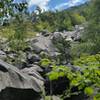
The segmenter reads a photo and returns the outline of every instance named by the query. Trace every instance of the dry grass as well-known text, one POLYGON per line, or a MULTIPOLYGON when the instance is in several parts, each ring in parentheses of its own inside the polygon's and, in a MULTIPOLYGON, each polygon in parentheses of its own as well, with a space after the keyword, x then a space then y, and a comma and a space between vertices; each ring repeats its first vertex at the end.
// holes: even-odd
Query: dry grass
MULTIPOLYGON (((0 37, 9 38, 10 37, 15 33, 14 28, 13 26, 8 26, 4 27, 0 27, 0 37)), ((30 30, 29 31, 28 30, 26 35, 28 35, 25 37, 30 38, 31 38, 36 36, 37 32, 34 32, 30 30)))

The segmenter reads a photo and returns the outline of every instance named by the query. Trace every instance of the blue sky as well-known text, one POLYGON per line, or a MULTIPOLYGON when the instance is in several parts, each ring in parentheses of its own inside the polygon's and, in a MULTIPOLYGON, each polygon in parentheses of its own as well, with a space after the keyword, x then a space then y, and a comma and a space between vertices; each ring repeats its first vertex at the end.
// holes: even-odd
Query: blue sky
MULTIPOLYGON (((60 10, 65 9, 70 7, 79 5, 84 3, 88 1, 86 0, 27 0, 29 9, 30 11, 34 9, 36 7, 34 6, 38 6, 43 10, 60 10)), ((19 2, 20 1, 22 1, 20 0, 15 0, 19 2)), ((23 1, 25 0, 22 0, 23 1)))
POLYGON ((74 6, 79 5, 86 2, 88 0, 51 0, 49 3, 49 7, 52 9, 56 9, 60 10, 74 6))

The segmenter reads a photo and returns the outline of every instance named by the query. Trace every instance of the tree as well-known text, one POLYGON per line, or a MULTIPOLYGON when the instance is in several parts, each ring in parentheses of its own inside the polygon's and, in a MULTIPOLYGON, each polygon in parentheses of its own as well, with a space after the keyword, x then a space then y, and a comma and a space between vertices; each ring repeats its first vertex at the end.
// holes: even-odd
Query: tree
POLYGON ((26 2, 18 3, 14 3, 14 0, 0 0, 0 18, 0 23, 4 23, 2 22, 1 21, 5 21, 6 20, 10 18, 11 17, 16 15, 15 12, 23 12, 26 7, 27 9, 27 3, 26 2), (4 20, 4 19, 5 19, 5 20, 4 20))
POLYGON ((24 41, 26 34, 26 27, 25 29, 26 25, 26 19, 24 18, 27 11, 27 4, 26 2, 18 3, 14 3, 14 0, 1 0, 0 3, 0 18, 3 24, 1 25, 5 26, 6 25, 5 22, 6 21, 7 24, 7 21, 11 24, 9 25, 13 24, 13 27, 11 27, 14 31, 12 35, 12 33, 8 33, 11 34, 9 38, 8 36, 9 40, 9 44, 12 49, 18 49, 16 50, 24 48, 23 47, 24 41), (4 18, 5 20, 3 20, 4 18))
POLYGON ((63 20, 64 29, 67 30, 72 30, 72 22, 70 17, 68 16, 67 15, 64 21, 63 20))
POLYGON ((83 35, 84 38, 83 39, 84 41, 88 41, 94 44, 93 48, 92 49, 92 53, 96 53, 100 51, 100 10, 99 12, 100 8, 100 0, 92 0, 91 7, 91 15, 90 19, 88 23, 88 27, 86 29, 85 33, 83 35))
POLYGON ((72 23, 73 25, 77 25, 81 24, 85 22, 85 17, 80 15, 81 14, 75 13, 74 13, 70 15, 71 17, 72 23))

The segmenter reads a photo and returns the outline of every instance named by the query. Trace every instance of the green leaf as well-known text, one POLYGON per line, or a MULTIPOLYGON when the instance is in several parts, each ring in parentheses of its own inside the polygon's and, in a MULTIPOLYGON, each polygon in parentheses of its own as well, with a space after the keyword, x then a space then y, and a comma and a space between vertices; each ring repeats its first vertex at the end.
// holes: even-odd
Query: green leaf
POLYGON ((62 77, 65 75, 64 72, 59 72, 59 76, 62 77))
POLYGON ((84 93, 90 96, 91 95, 95 92, 94 91, 92 87, 87 87, 84 89, 84 93))
POLYGON ((54 80, 58 79, 59 75, 58 72, 50 72, 52 73, 48 73, 49 78, 50 80, 54 80))
POLYGON ((74 78, 71 82, 71 85, 74 86, 78 86, 79 84, 79 82, 75 79, 74 78))
POLYGON ((42 59, 40 62, 41 66, 44 67, 48 67, 51 63, 52 62, 48 59, 42 59))
POLYGON ((100 93, 99 93, 94 96, 94 100, 100 100, 100 93))
POLYGON ((93 100, 97 100, 95 96, 94 95, 93 100))

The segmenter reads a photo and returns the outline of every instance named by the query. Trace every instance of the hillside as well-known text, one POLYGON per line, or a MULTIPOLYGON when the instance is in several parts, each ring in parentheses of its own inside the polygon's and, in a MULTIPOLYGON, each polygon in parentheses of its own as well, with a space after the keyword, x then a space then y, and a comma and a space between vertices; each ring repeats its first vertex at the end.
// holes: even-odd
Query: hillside
POLYGON ((52 10, 44 12, 42 10, 38 5, 35 10, 31 13, 28 12, 28 3, 30 2, 15 3, 11 0, 3 0, 0 4, 0 45, 0 100, 100 100, 100 14, 99 10, 100 6, 100 0, 92 0, 84 4, 64 10, 58 11, 52 11, 52 10))

